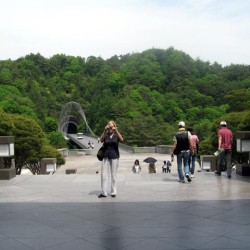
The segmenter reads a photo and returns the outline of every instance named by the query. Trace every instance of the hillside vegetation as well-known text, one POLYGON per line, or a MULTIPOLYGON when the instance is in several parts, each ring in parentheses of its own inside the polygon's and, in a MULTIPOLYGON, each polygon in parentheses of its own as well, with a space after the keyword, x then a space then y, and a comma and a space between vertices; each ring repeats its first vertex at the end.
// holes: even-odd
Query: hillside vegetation
MULTIPOLYGON (((180 120, 185 121, 188 127, 193 127, 202 142, 201 152, 211 153, 216 148, 216 132, 220 120, 225 119, 233 131, 240 130, 250 130, 250 65, 232 65, 224 67, 217 63, 211 64, 198 59, 194 59, 183 52, 171 48, 165 49, 150 49, 143 52, 111 57, 105 60, 100 57, 92 57, 85 58, 62 55, 55 55, 48 59, 39 54, 31 54, 14 61, 10 60, 0 61, 0 106, 3 112, 28 117, 35 121, 47 135, 49 142, 55 147, 59 147, 64 143, 55 135, 57 128, 57 122, 60 112, 66 103, 73 101, 79 103, 85 112, 89 125, 96 135, 100 135, 107 121, 111 119, 116 121, 125 139, 125 143, 132 146, 147 146, 163 144, 172 144, 172 139, 180 120)), ((3 135, 5 130, 0 130, 3 135)))

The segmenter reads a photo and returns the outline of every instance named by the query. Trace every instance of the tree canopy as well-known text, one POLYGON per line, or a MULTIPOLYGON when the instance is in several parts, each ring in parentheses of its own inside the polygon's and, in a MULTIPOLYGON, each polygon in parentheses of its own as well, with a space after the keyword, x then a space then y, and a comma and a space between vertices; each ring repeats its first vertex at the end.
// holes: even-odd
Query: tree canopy
POLYGON ((39 162, 41 158, 45 158, 50 157, 57 158, 57 163, 60 165, 65 163, 64 158, 59 154, 57 150, 50 145, 46 138, 45 134, 39 125, 35 120, 22 115, 10 114, 6 113, 0 109, 0 136, 15 136, 15 165, 17 174, 20 174, 23 167, 27 167, 35 174, 39 174, 40 169, 39 162))
POLYGON ((23 119, 29 118, 38 123, 43 132, 47 133, 47 137, 54 147, 58 147, 63 144, 58 135, 54 134, 56 127, 55 121, 57 121, 61 110, 67 103, 73 101, 79 103, 85 112, 89 125, 96 135, 100 135, 106 122, 111 119, 116 121, 125 139, 125 143, 132 146, 150 146, 160 144, 172 144, 173 133, 177 130, 177 125, 180 120, 184 120, 188 127, 192 126, 202 142, 210 140, 210 135, 217 121, 232 113, 249 111, 250 81, 250 65, 232 65, 224 67, 217 63, 204 62, 198 58, 194 59, 187 54, 172 47, 167 49, 150 49, 142 52, 123 55, 115 55, 108 59, 91 56, 87 58, 68 56, 63 54, 55 55, 50 58, 46 58, 39 54, 30 54, 16 60, 10 60, 0 61, 0 106, 5 113, 21 115, 23 119))

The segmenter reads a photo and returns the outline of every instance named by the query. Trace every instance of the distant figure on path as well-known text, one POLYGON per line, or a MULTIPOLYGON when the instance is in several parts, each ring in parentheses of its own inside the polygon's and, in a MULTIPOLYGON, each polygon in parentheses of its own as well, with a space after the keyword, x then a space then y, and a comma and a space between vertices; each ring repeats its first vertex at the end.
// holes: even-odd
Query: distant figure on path
POLYGON ((171 173, 171 165, 172 165, 170 161, 168 159, 167 164, 167 173, 171 173))
POLYGON ((164 162, 162 163, 164 163, 162 167, 162 173, 166 173, 167 169, 167 163, 164 159, 164 162))
POLYGON ((149 168, 148 166, 149 173, 156 173, 156 167, 154 163, 149 163, 149 168))
POLYGON ((138 159, 136 159, 132 168, 132 172, 136 174, 139 174, 141 171, 141 167, 138 159))
POLYGON ((220 128, 218 132, 218 150, 223 151, 218 155, 217 168, 215 174, 220 176, 221 174, 221 170, 223 161, 226 159, 227 170, 227 174, 228 178, 231 178, 232 167, 231 160, 232 149, 233 135, 231 130, 227 128, 227 124, 225 121, 221 121, 220 124, 220 128))

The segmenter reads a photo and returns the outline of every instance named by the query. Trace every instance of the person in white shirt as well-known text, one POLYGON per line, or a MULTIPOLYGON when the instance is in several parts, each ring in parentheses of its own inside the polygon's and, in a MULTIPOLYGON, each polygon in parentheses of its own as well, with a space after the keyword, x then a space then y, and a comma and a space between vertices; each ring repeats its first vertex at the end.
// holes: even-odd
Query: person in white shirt
POLYGON ((164 159, 164 162, 162 163, 164 163, 162 167, 162 173, 166 173, 167 169, 167 163, 164 159))
POLYGON ((133 173, 138 174, 141 172, 141 165, 140 167, 139 161, 137 158, 134 163, 134 166, 132 168, 133 173))

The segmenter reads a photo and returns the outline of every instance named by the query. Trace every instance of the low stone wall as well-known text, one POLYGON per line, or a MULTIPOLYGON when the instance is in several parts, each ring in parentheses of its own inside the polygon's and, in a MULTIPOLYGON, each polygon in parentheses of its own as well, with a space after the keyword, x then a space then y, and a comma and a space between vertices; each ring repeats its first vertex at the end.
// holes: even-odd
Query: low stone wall
MULTIPOLYGON (((167 154, 171 154, 172 150, 172 146, 170 145, 158 145, 154 147, 131 147, 122 145, 121 149, 122 148, 132 153, 152 153, 167 154)), ((57 150, 65 157, 70 156, 78 156, 82 155, 91 154, 93 150, 89 149, 71 149, 63 148, 65 149, 61 149, 57 150)))
POLYGON ((65 149, 61 149, 57 150, 65 157, 70 156, 77 156, 88 155, 92 155, 92 151, 94 150, 90 149, 71 149, 63 148, 65 149))
POLYGON ((61 148, 63 149, 58 149, 58 152, 61 153, 62 156, 67 157, 69 154, 69 149, 67 148, 61 148))
POLYGON ((155 153, 155 147, 134 147, 133 149, 133 153, 155 153))
POLYGON ((170 145, 158 145, 154 147, 134 147, 133 149, 133 153, 152 153, 167 154, 171 154, 172 150, 172 146, 170 145))
POLYGON ((155 153, 164 154, 171 154, 172 152, 172 150, 173 146, 171 145, 157 145, 155 148, 155 153))

